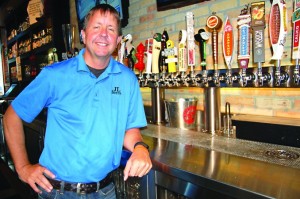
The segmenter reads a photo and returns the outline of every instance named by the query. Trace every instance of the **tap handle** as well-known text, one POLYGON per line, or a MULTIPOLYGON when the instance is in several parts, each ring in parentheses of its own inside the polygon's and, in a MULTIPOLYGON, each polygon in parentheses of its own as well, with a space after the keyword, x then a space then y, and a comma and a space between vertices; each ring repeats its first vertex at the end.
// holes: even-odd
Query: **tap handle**
POLYGON ((145 46, 144 47, 143 43, 140 43, 137 47, 137 51, 135 57, 136 55, 137 61, 134 66, 135 66, 136 69, 139 70, 140 74, 142 74, 142 72, 145 68, 144 58, 145 46))
POLYGON ((188 64, 191 68, 191 71, 195 70, 193 68, 195 65, 195 50, 194 33, 194 16, 192 12, 187 12, 186 15, 187 34, 187 46, 188 64))
MULTIPOLYGON (((259 2, 255 2, 251 3, 251 26, 253 30, 252 33, 252 43, 253 61, 254 63, 258 63, 260 65, 260 63, 265 62, 265 39, 264 35, 265 23, 265 4, 264 0, 259 2)), ((257 66, 260 67, 262 67, 261 66, 257 66)))
POLYGON ((238 27, 239 41, 238 60, 240 67, 240 68, 245 69, 243 68, 248 68, 249 61, 250 57, 250 27, 251 17, 249 13, 249 7, 248 5, 243 9, 242 9, 241 13, 238 17, 238 24, 237 22, 238 27))
POLYGON ((207 18, 206 24, 208 28, 212 30, 212 45, 213 55, 214 69, 217 70, 218 70, 218 31, 219 29, 222 25, 222 21, 219 17, 215 15, 217 13, 213 12, 212 15, 207 18))
POLYGON ((187 70, 187 55, 186 46, 187 34, 186 30, 181 30, 179 33, 179 41, 178 58, 178 68, 180 72, 186 72, 187 70))
POLYGON ((201 60, 200 60, 201 62, 202 70, 206 70, 206 42, 209 38, 209 34, 203 29, 199 29, 197 34, 195 36, 195 40, 199 42, 199 51, 201 60))
POLYGON ((229 70, 231 70, 231 65, 233 56, 234 48, 234 38, 233 27, 230 22, 229 18, 227 17, 224 25, 223 32, 223 53, 226 64, 229 70))
POLYGON ((159 58, 161 50, 161 34, 159 33, 155 33, 153 37, 152 55, 152 73, 156 74, 160 73, 159 62, 159 58))
POLYGON ((148 38, 145 42, 145 52, 147 59, 146 64, 146 68, 145 72, 146 74, 150 74, 152 71, 152 54, 153 42, 153 38, 148 38))

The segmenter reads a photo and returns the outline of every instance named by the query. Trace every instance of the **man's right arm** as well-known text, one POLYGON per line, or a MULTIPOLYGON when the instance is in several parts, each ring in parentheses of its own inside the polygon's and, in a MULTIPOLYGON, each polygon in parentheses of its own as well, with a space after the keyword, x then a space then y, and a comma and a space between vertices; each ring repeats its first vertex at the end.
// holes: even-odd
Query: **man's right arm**
POLYGON ((23 127, 23 123, 20 117, 17 115, 12 106, 9 106, 3 118, 4 132, 6 141, 12 158, 14 163, 15 168, 18 174, 20 179, 29 184, 36 192, 40 192, 36 185, 37 183, 45 189, 45 190, 49 191, 53 188, 48 181, 44 176, 44 173, 50 177, 54 178, 54 175, 50 171, 38 164, 32 165, 29 161, 27 154, 25 143, 25 136, 23 127))
POLYGON ((23 124, 21 118, 17 115, 12 106, 9 106, 3 118, 4 132, 7 144, 9 148, 10 153, 13 159, 15 168, 18 173, 21 169, 21 168, 31 163, 29 161, 28 159, 25 144, 25 137, 23 128, 23 124))

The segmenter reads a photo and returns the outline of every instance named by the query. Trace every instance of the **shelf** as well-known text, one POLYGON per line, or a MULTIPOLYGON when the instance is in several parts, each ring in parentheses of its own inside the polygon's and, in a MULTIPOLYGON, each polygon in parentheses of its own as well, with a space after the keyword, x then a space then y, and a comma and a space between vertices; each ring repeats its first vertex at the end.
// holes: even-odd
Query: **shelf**
MULTIPOLYGON (((70 22, 69 1, 55 0, 48 2, 47 6, 52 9, 47 10, 42 17, 38 19, 36 23, 32 24, 27 27, 23 26, 27 30, 17 32, 15 36, 6 41, 8 51, 11 59, 7 59, 8 77, 6 79, 10 84, 16 82, 16 79, 12 78, 15 74, 11 75, 11 68, 17 65, 16 61, 20 58, 22 73, 22 81, 18 82, 29 82, 33 80, 31 77, 27 78, 25 72, 24 72, 27 67, 36 68, 36 76, 40 71, 40 67, 44 66, 48 61, 48 52, 55 48, 57 49, 58 60, 61 60, 61 55, 65 47, 62 32, 61 30, 62 24, 69 24, 70 22), (14 53, 16 52, 20 52, 18 57, 13 57, 10 53, 14 53), (62 5, 53 10, 54 6, 59 4, 62 5), (41 45, 46 42, 49 42, 43 45, 41 45), (38 47, 39 45, 43 46, 38 47), (34 50, 33 47, 36 47, 34 50)), ((28 0, 22 4, 18 6, 13 14, 17 19, 10 17, 5 22, 8 35, 13 29, 18 30, 21 23, 22 26, 28 16, 27 10, 28 0)))
MULTIPOLYGON (((29 57, 34 54, 38 54, 49 50, 50 48, 54 47, 54 46, 53 42, 49 42, 51 43, 48 43, 44 45, 40 46, 42 47, 35 48, 35 49, 28 52, 24 53, 21 55, 20 56, 21 59, 24 59, 29 57)), ((10 58, 12 59, 8 59, 8 64, 10 64, 16 62, 16 58, 10 58)))
POLYGON ((8 46, 11 45, 24 36, 27 35, 33 30, 40 26, 45 24, 46 20, 47 19, 41 19, 41 20, 29 26, 26 30, 21 32, 11 39, 7 41, 7 44, 8 46))

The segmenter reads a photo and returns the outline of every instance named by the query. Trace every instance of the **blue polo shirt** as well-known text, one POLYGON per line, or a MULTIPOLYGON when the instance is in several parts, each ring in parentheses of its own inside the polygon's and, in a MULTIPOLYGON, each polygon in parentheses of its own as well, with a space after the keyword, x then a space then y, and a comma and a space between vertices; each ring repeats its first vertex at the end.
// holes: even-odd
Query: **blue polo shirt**
POLYGON ((136 76, 130 69, 111 58, 108 66, 104 72, 97 78, 90 72, 83 58, 84 48, 77 57, 45 67, 40 73, 17 97, 12 103, 14 109, 20 118, 27 122, 32 122, 44 107, 48 107, 47 123, 44 148, 39 161, 41 165, 46 167, 55 174, 57 179, 72 182, 95 182, 101 180, 111 171, 119 166, 125 131, 132 128, 139 128, 147 125, 140 90, 136 76))

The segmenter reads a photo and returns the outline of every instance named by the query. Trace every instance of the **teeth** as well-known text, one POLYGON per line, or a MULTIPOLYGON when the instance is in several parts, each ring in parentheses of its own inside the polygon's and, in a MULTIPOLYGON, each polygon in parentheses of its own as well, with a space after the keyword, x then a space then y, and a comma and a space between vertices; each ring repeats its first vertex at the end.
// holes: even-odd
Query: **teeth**
POLYGON ((107 46, 107 44, 103 43, 97 43, 98 45, 103 46, 107 46))

